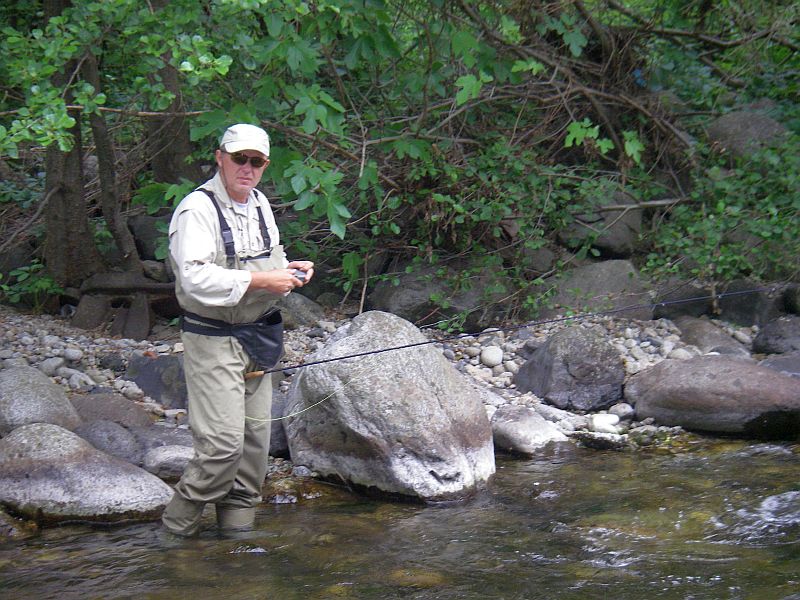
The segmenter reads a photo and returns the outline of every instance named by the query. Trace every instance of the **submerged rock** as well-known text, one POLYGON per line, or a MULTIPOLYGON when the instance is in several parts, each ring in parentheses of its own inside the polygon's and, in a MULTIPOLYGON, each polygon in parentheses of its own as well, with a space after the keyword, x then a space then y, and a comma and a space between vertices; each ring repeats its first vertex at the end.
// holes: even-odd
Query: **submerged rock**
MULTIPOLYGON (((421 345, 413 348, 336 361, 303 369, 290 390, 287 413, 300 413, 286 421, 286 429, 292 461, 309 467, 324 476, 339 477, 354 485, 388 494, 435 500, 461 497, 471 492, 495 472, 491 429, 480 396, 470 383, 431 345, 421 345)), ((320 360, 378 349, 427 341, 418 329, 403 319, 387 313, 372 311, 360 315, 333 335, 326 346, 308 361, 320 360)))

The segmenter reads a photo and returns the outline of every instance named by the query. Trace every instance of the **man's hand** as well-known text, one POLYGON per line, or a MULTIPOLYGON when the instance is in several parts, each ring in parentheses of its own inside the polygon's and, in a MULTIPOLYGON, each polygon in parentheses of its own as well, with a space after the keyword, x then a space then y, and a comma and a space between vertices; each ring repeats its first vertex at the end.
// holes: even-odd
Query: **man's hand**
POLYGON ((304 285, 308 283, 313 277, 314 271, 314 263, 310 261, 293 261, 289 263, 287 268, 292 270, 296 269, 303 272, 305 276, 301 284, 304 285))
POLYGON ((284 269, 277 269, 269 271, 257 271, 251 273, 251 282, 248 289, 262 289, 275 294, 287 294, 297 287, 301 287, 310 281, 313 276, 313 262, 309 261, 293 261, 284 269), (303 282, 294 275, 295 268, 305 273, 305 279, 303 282))

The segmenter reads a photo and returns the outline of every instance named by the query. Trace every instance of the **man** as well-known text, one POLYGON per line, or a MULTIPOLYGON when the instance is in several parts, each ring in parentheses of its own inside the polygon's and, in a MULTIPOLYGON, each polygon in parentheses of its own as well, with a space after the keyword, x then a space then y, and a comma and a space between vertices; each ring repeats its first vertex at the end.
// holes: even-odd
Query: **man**
POLYGON ((269 163, 270 143, 267 133, 254 125, 238 124, 227 128, 215 153, 218 170, 215 176, 183 199, 175 210, 169 229, 170 259, 176 279, 176 296, 185 312, 181 322, 185 372, 189 399, 188 411, 195 451, 162 517, 163 526, 170 532, 186 536, 197 534, 205 504, 215 503, 218 525, 223 529, 244 529, 252 527, 268 463, 272 388, 270 376, 246 378, 246 373, 275 366, 283 344, 280 314, 273 306, 283 296, 313 278, 312 261, 287 261, 272 211, 265 197, 255 189, 269 163))

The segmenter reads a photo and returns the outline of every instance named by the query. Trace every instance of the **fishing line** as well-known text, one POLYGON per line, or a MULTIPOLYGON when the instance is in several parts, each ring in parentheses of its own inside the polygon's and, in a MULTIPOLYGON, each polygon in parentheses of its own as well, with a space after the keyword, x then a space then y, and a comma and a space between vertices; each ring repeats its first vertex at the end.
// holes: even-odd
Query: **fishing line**
POLYGON ((757 288, 749 290, 722 293, 685 299, 665 301, 655 303, 630 305, 624 307, 602 311, 590 312, 575 315, 537 321, 528 322, 524 324, 505 327, 489 328, 479 332, 465 333, 440 339, 436 339, 402 345, 303 363, 274 368, 270 370, 258 371, 247 374, 252 377, 257 377, 272 373, 287 371, 352 358, 357 358, 392 351, 412 348, 430 344, 443 343, 471 337, 478 337, 494 333, 512 331, 525 328, 576 320, 582 320, 594 317, 610 315, 632 310, 661 307, 704 300, 717 299, 766 291, 776 291, 776 288, 757 288))
MULTIPOLYGON (((489 328, 479 332, 465 333, 439 339, 429 340, 357 353, 265 370, 247 373, 245 377, 250 378, 265 376, 272 373, 281 372, 353 358, 358 358, 393 351, 413 348, 433 344, 439 344, 471 337, 478 337, 494 333, 512 331, 526 328, 571 321, 577 321, 600 316, 606 316, 632 310, 662 307, 673 305, 751 294, 761 292, 774 292, 778 288, 771 287, 721 293, 684 299, 662 301, 654 303, 629 305, 624 307, 599 311, 583 313, 572 316, 559 317, 537 321, 528 322, 524 324, 505 327, 489 328)), ((259 422, 270 422, 288 419, 301 414, 329 400, 339 390, 335 390, 325 397, 311 405, 293 413, 280 417, 265 419, 259 419, 252 417, 244 417, 248 420, 259 422)), ((346 385, 354 383, 361 379, 351 379, 346 385)), ((364 379, 370 373, 364 373, 364 379)))

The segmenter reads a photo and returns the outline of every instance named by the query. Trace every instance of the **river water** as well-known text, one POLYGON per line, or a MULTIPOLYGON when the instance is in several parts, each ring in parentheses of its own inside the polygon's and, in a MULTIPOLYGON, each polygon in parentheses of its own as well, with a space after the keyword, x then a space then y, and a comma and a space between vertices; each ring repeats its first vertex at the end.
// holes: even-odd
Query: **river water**
POLYGON ((671 450, 628 452, 598 451, 564 445, 534 460, 498 458, 498 470, 489 488, 465 504, 425 506, 368 500, 337 487, 316 485, 295 504, 262 504, 256 531, 224 536, 209 528, 198 539, 184 540, 163 534, 155 522, 100 529, 74 525, 48 529, 35 539, 0 544, 0 597, 12 599, 76 598, 205 599, 316 599, 331 598, 386 599, 679 599, 800 599, 800 445, 694 438, 671 450))

